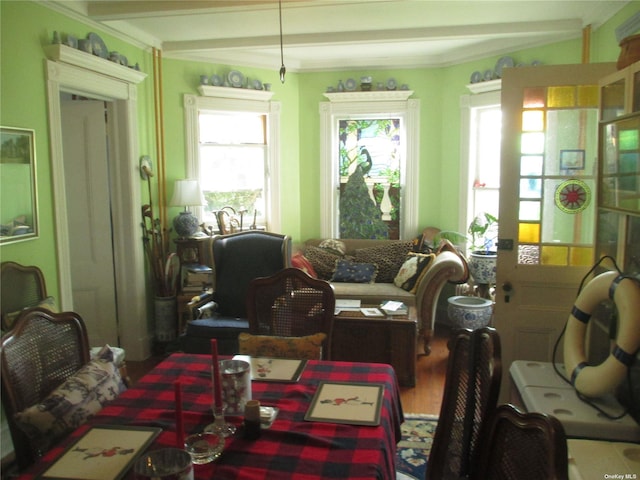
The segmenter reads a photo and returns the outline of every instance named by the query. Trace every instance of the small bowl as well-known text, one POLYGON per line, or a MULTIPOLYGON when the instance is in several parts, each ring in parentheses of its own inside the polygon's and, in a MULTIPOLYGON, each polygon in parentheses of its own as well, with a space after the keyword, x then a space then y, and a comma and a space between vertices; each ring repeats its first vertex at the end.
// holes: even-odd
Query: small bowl
POLYGON ((193 478, 193 468, 192 461, 189 455, 183 450, 175 448, 165 448, 157 450, 150 451, 138 459, 134 467, 135 478, 138 480, 178 480, 186 478, 193 478))
POLYGON ((185 449, 190 456, 193 463, 196 464, 204 464, 212 462, 220 456, 225 446, 225 441, 224 437, 215 433, 208 433, 198 433, 187 436, 185 440, 185 449))

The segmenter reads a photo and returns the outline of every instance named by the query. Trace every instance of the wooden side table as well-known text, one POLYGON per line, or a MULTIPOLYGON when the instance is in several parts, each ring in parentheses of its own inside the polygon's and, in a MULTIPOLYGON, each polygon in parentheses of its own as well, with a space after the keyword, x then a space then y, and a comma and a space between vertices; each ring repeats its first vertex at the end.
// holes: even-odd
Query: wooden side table
POLYGON ((404 387, 414 387, 416 383, 416 344, 417 320, 415 308, 411 307, 407 315, 398 315, 378 317, 367 317, 359 311, 342 311, 335 317, 332 338, 332 360, 383 363, 392 365, 395 369, 399 384, 404 387))
POLYGON ((209 238, 211 237, 204 236, 200 237, 178 238, 174 239, 176 245, 176 252, 180 260, 181 264, 190 264, 197 263, 203 265, 208 265, 207 260, 207 248, 209 238))

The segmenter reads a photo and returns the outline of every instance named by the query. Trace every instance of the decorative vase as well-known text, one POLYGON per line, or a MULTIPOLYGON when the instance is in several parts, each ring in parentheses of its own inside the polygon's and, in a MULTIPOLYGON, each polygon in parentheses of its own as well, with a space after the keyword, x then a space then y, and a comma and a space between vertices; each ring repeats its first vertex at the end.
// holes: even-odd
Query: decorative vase
POLYGON ((468 296, 454 296, 448 298, 448 316, 453 325, 460 328, 466 328, 475 329, 487 326, 490 322, 493 312, 493 301, 484 298, 468 296))
POLYGON ((495 284, 496 278, 496 274, 497 252, 493 251, 486 252, 484 251, 475 251, 470 254, 468 261, 469 270, 472 277, 476 284, 486 284, 490 285, 495 284))
POLYGON ((181 237, 185 238, 193 236, 197 232, 199 227, 199 223, 198 219, 195 215, 188 211, 182 211, 179 215, 174 218, 173 223, 174 228, 177 234, 181 237))
POLYGON ((166 342, 174 340, 177 335, 177 301, 176 296, 162 297, 156 296, 154 302, 155 336, 157 341, 162 342, 166 342))

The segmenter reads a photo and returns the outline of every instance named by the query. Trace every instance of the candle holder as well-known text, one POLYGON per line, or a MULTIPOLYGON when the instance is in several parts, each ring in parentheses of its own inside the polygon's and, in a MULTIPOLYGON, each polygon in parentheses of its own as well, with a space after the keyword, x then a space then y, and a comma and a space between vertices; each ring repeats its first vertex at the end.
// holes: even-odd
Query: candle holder
POLYGON ((214 422, 207 426, 204 430, 207 433, 214 433, 222 436, 226 438, 235 434, 237 428, 232 424, 225 422, 225 406, 215 406, 215 404, 212 408, 214 416, 214 422))

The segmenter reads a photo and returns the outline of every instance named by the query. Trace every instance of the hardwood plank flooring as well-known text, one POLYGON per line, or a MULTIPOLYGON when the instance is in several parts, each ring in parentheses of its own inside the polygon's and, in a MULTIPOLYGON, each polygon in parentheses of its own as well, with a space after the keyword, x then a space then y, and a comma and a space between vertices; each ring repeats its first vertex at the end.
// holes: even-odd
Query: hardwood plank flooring
MULTIPOLYGON (((401 400, 404 413, 417 413, 438 415, 440 411, 448 356, 447 344, 451 329, 442 325, 437 325, 436 331, 431 343, 431 355, 418 357, 416 368, 416 386, 412 388, 406 387, 401 387, 401 400)), ((127 361, 127 369, 128 373, 133 385, 141 377, 163 360, 164 356, 154 356, 146 360, 139 362, 127 361)))

